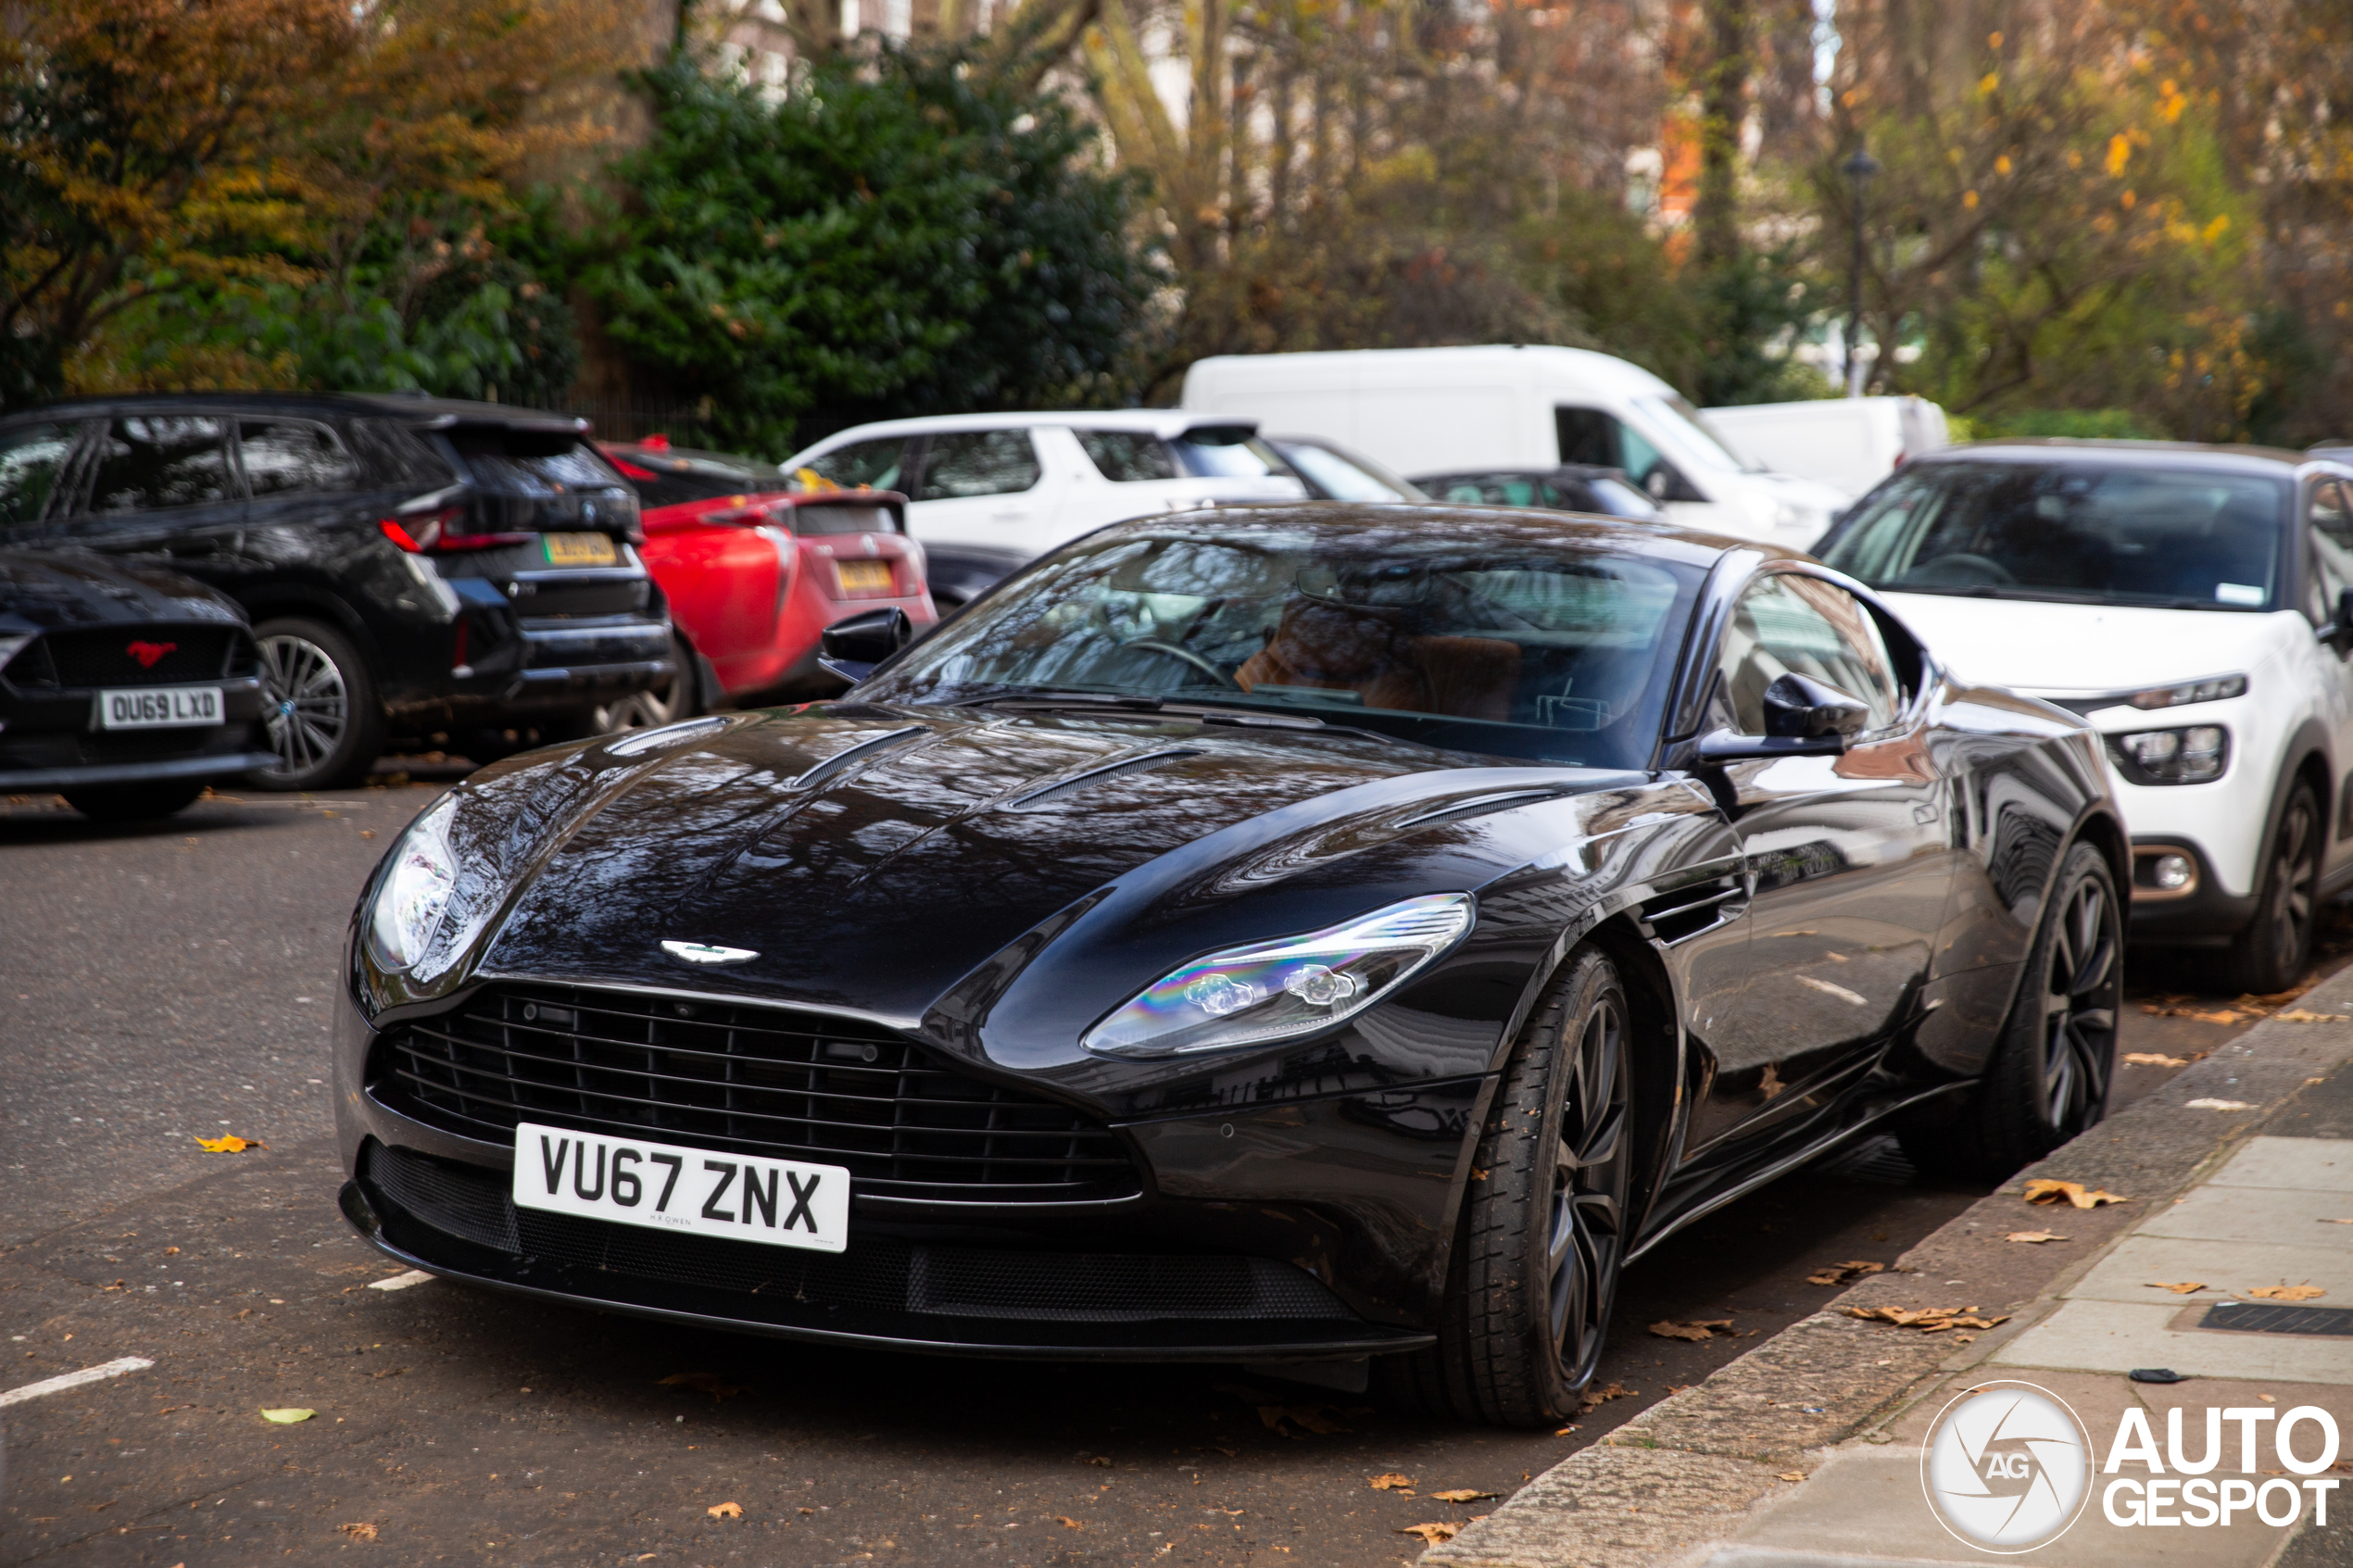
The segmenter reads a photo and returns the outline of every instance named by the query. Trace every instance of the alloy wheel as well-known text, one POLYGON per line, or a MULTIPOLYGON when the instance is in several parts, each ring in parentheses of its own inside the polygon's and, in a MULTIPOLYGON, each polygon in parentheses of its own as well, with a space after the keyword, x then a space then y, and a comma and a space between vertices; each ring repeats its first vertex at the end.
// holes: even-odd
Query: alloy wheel
POLYGON ((2309 797, 2299 792, 2291 799, 2273 845, 2271 874, 2267 881, 2270 896, 2262 917, 2272 924, 2273 951, 2298 959, 2308 950, 2319 871, 2318 857, 2312 854, 2317 814, 2309 797))
POLYGON ((2044 1110, 2050 1125, 2063 1135, 2071 1135, 2096 1122, 2107 1099, 2121 980, 2121 935, 2116 908, 2105 885, 2085 877, 2070 888, 2055 930, 2044 1000, 2044 1110))
POLYGON ((1580 1386, 1597 1362, 1622 1255, 1624 1210, 1628 1192, 1626 1020, 1622 997, 1611 990, 1597 998, 1573 1047, 1554 1163, 1548 1247, 1550 1334, 1568 1386, 1580 1386))
POLYGON ((601 705, 594 710, 593 723, 596 734, 613 734, 657 727, 672 722, 685 708, 680 696, 684 677, 674 677, 665 687, 637 692, 609 705, 601 705))
POLYGON ((342 744, 350 720, 348 693, 342 672, 329 654, 317 644, 291 633, 275 633, 258 639, 265 702, 265 723, 270 741, 280 760, 269 772, 282 778, 308 772, 323 765, 342 744))

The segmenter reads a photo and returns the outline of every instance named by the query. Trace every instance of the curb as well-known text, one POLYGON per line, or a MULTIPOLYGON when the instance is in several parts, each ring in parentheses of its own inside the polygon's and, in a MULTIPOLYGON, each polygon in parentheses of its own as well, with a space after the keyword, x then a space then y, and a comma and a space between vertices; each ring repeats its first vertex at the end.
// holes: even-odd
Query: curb
MULTIPOLYGON (((1852 1439, 1888 1441, 1874 1430, 1909 1406, 1936 1378, 1978 1365, 2057 1305, 2054 1293, 2088 1270, 2137 1218, 2170 1201, 2291 1104, 2309 1083, 2353 1059, 2353 1023, 2285 1022, 2271 1018, 2181 1073, 2159 1089, 2021 1172, 1902 1255, 1890 1272, 1863 1279, 1816 1313, 1634 1418, 1538 1477, 1486 1518, 1421 1554, 1428 1568, 1655 1568, 1693 1562, 1801 1484, 1829 1449, 1852 1439), (1844 1316, 1844 1307, 1969 1305, 2011 1319, 1966 1344, 1844 1316), (2027 1180, 2064 1179, 2124 1194, 2137 1201, 2087 1210, 2023 1209, 2020 1198, 2027 1180), (2065 1246, 2007 1245, 2002 1236, 2031 1223, 2065 1231, 2065 1246), (2238 1112, 2188 1108, 2198 1098, 2246 1102, 2238 1112)), ((2296 1004, 2302 1010, 2353 1013, 2353 969, 2316 986, 2296 1004)))

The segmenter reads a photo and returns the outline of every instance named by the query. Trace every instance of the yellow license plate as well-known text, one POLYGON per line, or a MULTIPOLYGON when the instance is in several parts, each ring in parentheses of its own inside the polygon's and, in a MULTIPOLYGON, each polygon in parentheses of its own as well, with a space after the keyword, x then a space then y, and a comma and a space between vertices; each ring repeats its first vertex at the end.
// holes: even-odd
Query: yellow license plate
POLYGON ((587 567, 614 565, 618 559, 615 546, 610 535, 594 533, 545 533, 542 537, 546 560, 549 565, 587 567))
POLYGON ((841 586, 845 591, 857 592, 889 589, 892 585, 892 572, 888 562, 878 560, 837 561, 837 570, 841 586))

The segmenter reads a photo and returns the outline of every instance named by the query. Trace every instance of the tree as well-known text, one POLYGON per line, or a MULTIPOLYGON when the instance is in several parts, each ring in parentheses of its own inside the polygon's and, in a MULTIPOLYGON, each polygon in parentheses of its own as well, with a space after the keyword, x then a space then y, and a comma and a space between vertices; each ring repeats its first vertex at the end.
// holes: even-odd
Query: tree
POLYGON ((610 334, 638 363, 710 399, 719 437, 754 449, 791 450, 804 419, 837 424, 882 414, 1117 401, 1162 274, 1130 232, 1140 182, 1103 170, 1093 157, 1093 133, 1057 98, 1024 93, 958 51, 928 56, 886 49, 867 63, 838 56, 815 62, 782 100, 706 74, 683 57, 642 78, 656 115, 652 142, 614 167, 623 199, 590 226, 571 255, 610 334))

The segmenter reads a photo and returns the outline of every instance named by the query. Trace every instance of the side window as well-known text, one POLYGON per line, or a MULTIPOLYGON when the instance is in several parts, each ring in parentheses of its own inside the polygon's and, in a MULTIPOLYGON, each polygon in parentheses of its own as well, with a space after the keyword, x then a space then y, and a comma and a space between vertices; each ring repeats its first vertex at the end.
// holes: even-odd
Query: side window
POLYGON ((194 506, 228 499, 234 494, 220 420, 207 418, 144 417, 112 420, 102 441, 89 508, 94 513, 121 513, 194 506))
POLYGON ((1751 735, 1765 734, 1763 697, 1767 687, 1781 674, 1791 672, 1812 678, 1867 703, 1870 710, 1866 734, 1892 724, 1902 703, 1897 679, 1877 621, 1849 593, 1818 580, 1785 573, 1761 578, 1745 589, 1735 609, 1719 660, 1723 695, 1737 731, 1751 735))
POLYGON ((2353 512, 2349 512, 2341 483, 2325 479, 2314 488, 2308 516, 2313 581, 2308 592, 2307 614, 2318 627, 2329 623, 2343 590, 2353 585, 2353 512))
POLYGON ((246 420, 239 425, 240 456, 250 495, 258 495, 339 490, 352 485, 358 478, 358 468, 327 428, 308 421, 246 420))
POLYGON ((1662 464, 1663 454, 1649 441, 1616 417, 1602 410, 1563 406, 1555 408, 1556 439, 1562 463, 1617 468, 1625 471, 1638 486, 1648 483, 1651 473, 1662 464))
POLYGON ((0 536, 40 521, 71 454, 75 438, 75 428, 58 423, 25 426, 0 435, 0 536))
POLYGON ((844 488, 868 488, 896 490, 903 489, 901 465, 908 443, 905 437, 888 437, 853 443, 812 458, 804 466, 810 472, 844 488))
POLYGON ((1153 435, 1143 433, 1082 430, 1075 433, 1088 458, 1105 479, 1120 483, 1176 479, 1178 475, 1174 459, 1165 445, 1153 435))
POLYGON ((1033 487, 1042 473, 1028 433, 1021 429, 983 432, 962 432, 931 437, 914 500, 930 500, 1018 493, 1033 487))

